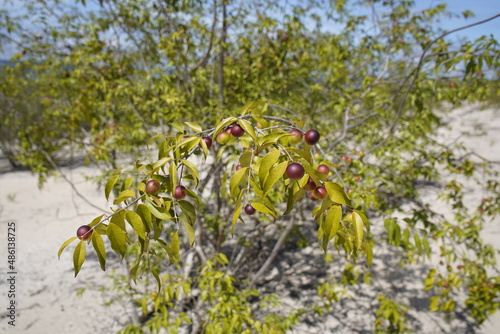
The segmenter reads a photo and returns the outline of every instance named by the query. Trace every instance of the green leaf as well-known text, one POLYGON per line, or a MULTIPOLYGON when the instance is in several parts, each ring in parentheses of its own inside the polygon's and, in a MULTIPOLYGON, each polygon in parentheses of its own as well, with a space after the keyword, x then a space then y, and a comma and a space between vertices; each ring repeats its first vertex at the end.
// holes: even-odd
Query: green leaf
POLYGON ((195 231, 192 225, 186 220, 182 220, 183 224, 189 239, 190 244, 190 248, 194 243, 195 239, 195 231))
POLYGON ((175 121, 173 122, 171 122, 170 125, 180 132, 184 132, 185 128, 183 124, 179 122, 175 121))
POLYGON ((240 119, 238 122, 238 123, 245 131, 245 132, 249 134, 251 138, 255 141, 257 140, 257 135, 254 128, 253 127, 250 122, 246 121, 247 120, 240 119))
POLYGON ((131 210, 126 210, 126 219, 127 221, 131 226, 138 237, 144 240, 146 239, 144 224, 140 216, 135 212, 131 210))
POLYGON ((138 214, 145 225, 146 228, 146 232, 150 232, 153 228, 152 226, 151 213, 149 209, 146 205, 141 203, 136 208, 136 213, 138 214))
POLYGON ((266 135, 262 137, 258 137, 257 141, 259 147, 266 147, 270 145, 276 144, 280 138, 287 136, 291 136, 286 132, 282 131, 278 132, 274 132, 266 135))
POLYGON ((75 277, 77 276, 86 258, 86 244, 84 240, 81 240, 77 245, 74 251, 73 258, 74 267, 75 273, 75 277))
POLYGON ((180 245, 178 231, 176 231, 170 234, 170 236, 172 241, 171 246, 172 253, 175 258, 175 259, 177 262, 180 258, 179 254, 180 250, 180 245))
POLYGON ((202 140, 200 137, 194 136, 195 137, 190 137, 178 144, 177 147, 182 149, 184 152, 188 152, 192 150, 199 145, 202 140))
POLYGON ((283 173, 284 174, 289 162, 287 161, 283 161, 283 162, 274 167, 270 172, 263 186, 263 196, 266 196, 276 182, 283 177, 283 173))
POLYGON ((102 270, 105 271, 106 255, 105 247, 104 242, 100 234, 96 233, 92 233, 92 243, 93 247, 96 252, 100 265, 102 270))
POLYGON ((231 232, 233 235, 236 224, 237 221, 240 216, 243 206, 244 205, 239 205, 235 210, 232 217, 232 225, 231 232))
POLYGON ((64 249, 78 237, 75 236, 73 237, 72 237, 65 241, 61 246, 58 252, 58 257, 59 259, 64 249))
POLYGON ((277 216, 275 211, 264 204, 257 202, 250 203, 255 210, 262 213, 270 215, 274 218, 276 219, 280 219, 277 216))
POLYGON ((353 225, 354 227, 355 243, 358 250, 361 249, 363 238, 364 231, 363 228, 364 225, 362 217, 360 216, 358 212, 353 212, 352 215, 353 225))
POLYGON ((163 166, 167 163, 173 159, 170 157, 164 157, 154 163, 153 166, 153 170, 155 170, 163 166))
POLYGON ((135 196, 135 191, 130 189, 129 189, 121 192, 114 201, 113 204, 116 205, 126 200, 131 197, 135 196))
POLYGON ((181 200, 177 202, 181 208, 182 211, 187 218, 191 225, 195 225, 194 224, 196 220, 196 210, 194 206, 189 202, 184 200, 181 200))
POLYGON ((367 231, 370 231, 370 225, 369 221, 363 212, 362 212, 358 210, 353 210, 353 212, 357 214, 362 220, 365 227, 366 227, 367 231))
POLYGON ((291 150, 296 153, 302 158, 308 162, 311 166, 313 164, 313 160, 310 150, 302 150, 295 147, 290 147, 291 150))
POLYGON ((226 118, 217 125, 214 131, 212 139, 215 141, 218 134, 226 127, 232 123, 237 121, 238 119, 234 117, 228 117, 230 118, 226 118))
POLYGON ((248 150, 245 150, 241 155, 239 159, 240 163, 242 167, 249 167, 251 164, 251 162, 253 155, 252 151, 248 150))
POLYGON ((172 192, 174 191, 177 185, 177 166, 175 163, 171 163, 169 166, 169 178, 170 186, 172 190, 172 192))
POLYGON ((88 224, 91 227, 93 227, 100 223, 102 218, 105 215, 103 214, 97 217, 93 220, 92 221, 92 222, 88 224))
POLYGON ((111 191, 113 187, 116 183, 120 175, 118 173, 117 175, 113 175, 107 182, 105 186, 105 194, 106 200, 109 200, 109 196, 111 191))
POLYGON ((160 133, 155 135, 151 137, 150 137, 146 144, 146 145, 150 145, 152 143, 150 142, 157 141, 158 139, 162 139, 164 138, 164 134, 160 133))
POLYGON ((331 182, 325 182, 325 187, 327 191, 329 197, 333 202, 346 205, 351 207, 351 201, 347 196, 341 186, 335 183, 331 182))
POLYGON ((268 121, 264 118, 257 115, 252 115, 252 117, 255 121, 260 123, 261 124, 263 128, 267 128, 269 125, 268 121))
POLYGON ((172 250, 172 248, 163 240, 159 239, 157 240, 164 249, 169 257, 169 264, 176 263, 178 262, 178 257, 175 256, 172 250))
POLYGON ((366 254, 367 265, 370 267, 372 263, 373 259, 373 251, 370 243, 366 241, 364 249, 366 254))
POLYGON ((135 264, 130 268, 130 279, 136 284, 137 284, 136 280, 137 276, 137 272, 139 268, 141 258, 139 257, 135 264))
POLYGON ((255 101, 251 101, 246 104, 245 105, 242 109, 242 115, 244 115, 248 112, 254 110, 256 106, 263 104, 265 102, 258 100, 253 100, 255 101))
POLYGON ((249 167, 243 167, 232 175, 230 179, 230 195, 235 201, 239 194, 239 184, 244 176, 249 167))
POLYGON ((322 228, 323 232, 323 249, 326 251, 329 241, 336 235, 339 228, 342 217, 342 209, 341 205, 333 205, 328 211, 323 222, 322 228))
POLYGON ((297 201, 301 198, 306 194, 306 190, 302 189, 299 185, 298 183, 294 182, 292 187, 290 187, 287 199, 287 206, 286 211, 283 213, 286 214, 290 213, 293 209, 297 201))
POLYGON ((273 149, 268 153, 260 160, 259 167, 259 171, 258 173, 261 186, 264 187, 264 183, 272 167, 278 160, 281 154, 279 150, 275 149, 273 149))
POLYGON ((203 130, 200 125, 196 124, 198 123, 190 122, 183 122, 183 124, 187 126, 193 130, 194 131, 198 133, 203 131, 203 130))
POLYGON ((118 226, 124 231, 126 231, 125 222, 125 213, 124 211, 121 211, 117 212, 111 217, 109 221, 112 223, 116 224, 118 226))
POLYGON ((152 266, 151 271, 151 272, 157 283, 158 288, 157 293, 158 294, 160 293, 161 287, 161 281, 156 269, 155 270, 152 266))
POLYGON ((195 165, 191 162, 187 160, 181 159, 180 162, 184 164, 184 165, 187 169, 192 177, 196 187, 198 186, 199 180, 199 172, 195 165))
POLYGON ((209 150, 207 145, 205 141, 204 140, 200 140, 200 145, 202 149, 205 159, 207 158, 209 154, 209 150))
POLYGON ((157 240, 161 237, 162 229, 162 225, 163 227, 161 220, 156 218, 157 217, 153 217, 152 221, 153 229, 153 234, 152 238, 156 240, 157 240))
POLYGON ((172 218, 170 214, 166 213, 164 208, 159 208, 155 207, 152 203, 148 201, 146 204, 147 207, 153 215, 154 216, 160 219, 165 220, 169 220, 172 218))
POLYGON ((134 178, 135 177, 130 177, 128 178, 124 181, 122 186, 122 190, 126 190, 131 188, 134 178))
POLYGON ((113 223, 108 224, 107 233, 108 238, 110 241, 112 249, 117 253, 121 255, 122 259, 123 258, 126 252, 127 246, 127 235, 125 231, 123 230, 117 225, 113 223))
POLYGON ((320 184, 321 183, 320 180, 322 179, 321 175, 324 176, 326 175, 322 174, 321 174, 315 169, 307 162, 302 162, 302 166, 304 167, 306 174, 314 180, 316 184, 320 184))

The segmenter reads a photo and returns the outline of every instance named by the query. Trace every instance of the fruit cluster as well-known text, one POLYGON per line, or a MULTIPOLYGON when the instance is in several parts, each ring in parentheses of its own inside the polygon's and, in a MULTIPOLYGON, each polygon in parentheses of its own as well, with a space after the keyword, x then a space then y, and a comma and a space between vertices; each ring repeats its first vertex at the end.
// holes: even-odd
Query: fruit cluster
MULTIPOLYGON (((339 240, 350 253, 361 249, 363 241, 363 228, 369 225, 364 215, 353 207, 342 186, 327 180, 331 173, 328 162, 316 162, 320 157, 314 145, 318 144, 321 136, 317 130, 301 131, 297 124, 277 117, 272 117, 269 123, 264 115, 245 115, 239 118, 233 117, 222 119, 213 129, 205 130, 195 123, 189 122, 178 125, 179 133, 176 137, 156 136, 159 147, 158 161, 150 164, 135 163, 136 171, 133 176, 126 177, 120 172, 113 175, 105 185, 105 194, 107 199, 113 189, 117 190, 113 204, 125 204, 111 215, 98 217, 89 224, 81 226, 73 238, 81 240, 74 254, 76 276, 84 260, 83 251, 85 243, 90 244, 90 239, 103 269, 105 264, 104 244, 100 235, 106 234, 114 251, 124 256, 130 239, 127 235, 126 222, 130 225, 143 248, 155 240, 166 250, 171 262, 179 261, 178 235, 170 246, 165 240, 160 239, 165 222, 170 221, 176 225, 176 230, 183 225, 191 246, 194 242, 195 225, 197 218, 197 205, 201 202, 197 194, 186 185, 196 187, 199 183, 199 171, 195 164, 187 159, 192 155, 204 154, 206 160, 215 140, 219 143, 217 150, 217 160, 238 158, 237 163, 227 179, 228 196, 234 203, 232 222, 233 231, 238 220, 244 221, 241 213, 251 216, 257 213, 279 221, 281 215, 288 214, 302 197, 308 197, 314 201, 322 201, 312 215, 319 225, 318 235, 321 247, 326 250, 329 242, 336 236, 340 229, 348 229, 339 240), (243 153, 227 143, 234 139, 243 147, 243 153), (137 186, 133 186, 133 178, 143 172, 144 178, 137 186), (283 195, 277 193, 285 194, 286 209, 281 213, 283 195), (351 212, 343 218, 343 205, 351 212), (188 135, 186 127, 190 128, 195 134, 188 135), (342 218, 350 223, 340 225, 342 218), (187 196, 194 201, 185 201, 187 196), (252 125, 250 118, 256 120, 252 125)), ((342 156, 341 161, 348 163, 352 162, 352 158, 342 156)), ((69 239, 61 248, 59 254, 73 240, 69 239)))

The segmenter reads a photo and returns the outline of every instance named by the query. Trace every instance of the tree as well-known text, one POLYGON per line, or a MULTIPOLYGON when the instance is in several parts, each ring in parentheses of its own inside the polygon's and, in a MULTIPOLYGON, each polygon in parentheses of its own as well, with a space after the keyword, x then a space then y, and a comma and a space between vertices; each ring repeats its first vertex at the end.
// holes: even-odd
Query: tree
MULTIPOLYGON (((74 250, 75 276, 85 260, 86 246, 92 244, 103 270, 107 259, 103 235, 107 236, 112 250, 122 256, 137 287, 131 290, 143 316, 125 332, 190 327, 192 332, 285 332, 307 315, 330 311, 348 290, 360 296, 362 283, 378 278, 377 268, 371 268, 372 248, 386 249, 397 263, 425 269, 422 285, 430 291, 430 309, 450 315, 466 313, 479 326, 498 306, 499 278, 489 271, 495 264, 495 250, 480 240, 481 225, 498 213, 499 189, 493 165, 456 146, 443 146, 435 134, 446 115, 446 102, 455 106, 464 101, 484 101, 498 93, 499 46, 492 36, 456 44, 446 39, 452 35, 436 29, 435 21, 447 10, 443 4, 416 13, 412 1, 339 1, 323 4, 314 0, 292 5, 274 0, 257 3, 214 1, 107 1, 71 8, 57 2, 26 1, 30 19, 45 33, 39 36, 20 30, 22 19, 10 17, 4 24, 9 39, 24 47, 2 81, 2 95, 12 101, 21 101, 27 93, 41 110, 37 123, 9 127, 21 150, 15 158, 44 176, 57 166, 57 155, 71 147, 86 151, 88 161, 105 162, 105 196, 114 196, 115 214, 98 217, 88 224, 95 231, 89 241, 80 240, 74 250), (279 301, 261 280, 279 254, 294 244, 300 249, 316 239, 329 268, 342 268, 340 278, 323 277, 316 285, 319 299, 286 315, 273 308, 279 301), (486 184, 484 201, 465 203, 460 178, 447 182, 441 193, 456 213, 452 222, 422 202, 418 186, 423 182, 441 182, 442 169, 486 184), (236 122, 246 134, 209 150, 202 137, 209 136, 214 140, 236 122), (316 145, 294 144, 288 132, 293 129, 304 131, 316 128, 322 137, 316 145), (316 187, 324 186, 328 196, 317 203, 307 197, 305 187, 311 177, 316 187), (285 171, 292 161, 303 165, 305 174, 296 180, 285 171), (144 185, 153 178, 162 184, 159 195, 147 194, 144 185), (187 200, 172 198, 177 185, 187 186, 187 200), (381 219, 385 227, 372 230, 366 216, 381 219), (157 144, 157 157, 143 156, 148 144, 157 144), (333 172, 328 176, 315 170, 322 163, 333 172), (248 203, 258 212, 254 216, 241 212, 248 203), (148 283, 150 274, 158 285, 148 283), (333 262, 334 248, 340 254, 333 262), (254 305, 261 305, 264 311, 256 311, 254 305), (62 116, 69 122, 57 123, 62 116), (135 163, 122 163, 122 157, 135 163)), ((373 288, 379 295, 373 325, 376 331, 404 332, 408 329, 407 307, 396 292, 373 288)), ((32 108, 18 107, 19 112, 30 113, 32 108)), ((60 254, 76 237, 62 244, 60 254)))

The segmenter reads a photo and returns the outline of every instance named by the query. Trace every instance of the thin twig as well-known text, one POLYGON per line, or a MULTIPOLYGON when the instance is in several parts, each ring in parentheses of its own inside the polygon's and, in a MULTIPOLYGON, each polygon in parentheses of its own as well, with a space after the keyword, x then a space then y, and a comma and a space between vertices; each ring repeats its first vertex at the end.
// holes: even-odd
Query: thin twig
MULTIPOLYGON (((62 177, 71 187, 77 196, 79 197, 92 207, 100 211, 104 211, 102 208, 96 205, 91 202, 82 194, 79 191, 74 184, 62 171, 55 163, 48 153, 44 150, 39 148, 39 149, 44 155, 47 160, 51 165, 62 177)), ((107 211, 105 212, 109 213, 111 212, 107 211)))

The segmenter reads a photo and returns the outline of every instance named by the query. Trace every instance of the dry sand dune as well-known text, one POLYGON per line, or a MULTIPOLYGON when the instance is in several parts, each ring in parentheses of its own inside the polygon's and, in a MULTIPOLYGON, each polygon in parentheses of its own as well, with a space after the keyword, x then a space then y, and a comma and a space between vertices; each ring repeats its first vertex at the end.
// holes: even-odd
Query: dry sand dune
MULTIPOLYGON (((77 278, 73 278, 72 257, 71 247, 64 252, 59 261, 56 254, 63 241, 74 235, 77 227, 90 221, 102 212, 89 205, 76 195, 67 182, 60 178, 49 180, 42 189, 38 189, 36 177, 25 171, 13 171, 0 174, 0 312, 0 333, 91 333, 114 333, 127 319, 122 305, 116 304, 105 308, 102 303, 113 295, 108 291, 100 292, 98 286, 112 283, 106 276, 111 274, 113 267, 120 272, 120 266, 116 264, 106 273, 101 271, 95 259, 89 258, 77 278), (16 222, 16 239, 15 286, 17 315, 14 328, 8 324, 8 279, 6 234, 8 222, 16 222), (76 297, 76 291, 83 288, 88 288, 82 297, 76 297)), ((483 125, 486 135, 481 137, 464 137, 467 146, 483 156, 500 162, 500 111, 492 109, 481 110, 476 104, 455 110, 450 119, 450 128, 441 135, 451 142, 457 138, 462 130, 471 131, 475 125, 483 125)), ((101 190, 85 180, 84 176, 98 172, 89 168, 80 167, 64 170, 80 191, 88 200, 104 210, 108 207, 101 190)), ((500 249, 500 221, 497 219, 486 227, 484 238, 500 249)), ((418 332, 426 333, 457 332, 453 325, 438 326, 431 320, 428 326, 422 327, 418 332)), ((343 328, 333 324, 316 328, 309 326, 304 332, 316 333, 333 332, 331 328, 338 328, 335 332, 352 333, 353 329, 343 328)), ((478 332, 496 334, 500 325, 500 316, 496 315, 478 332)), ((480 196, 482 190, 480 186, 470 184, 468 196, 480 196)), ((355 322, 357 317, 364 317, 360 312, 351 312, 345 322, 355 322)), ((431 202, 435 200, 435 192, 429 190, 425 196, 431 202)), ((424 310, 414 316, 432 317, 424 310)), ((367 330, 364 323, 359 330, 367 330)), ((337 320, 327 318, 331 323, 337 320)), ((302 333, 299 327, 295 332, 302 333)))

